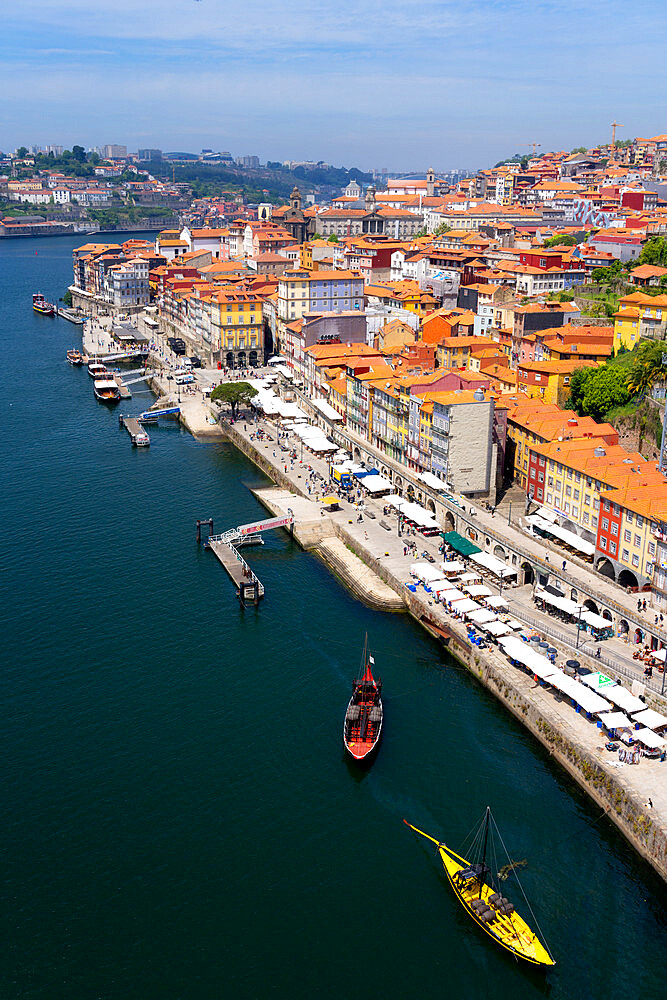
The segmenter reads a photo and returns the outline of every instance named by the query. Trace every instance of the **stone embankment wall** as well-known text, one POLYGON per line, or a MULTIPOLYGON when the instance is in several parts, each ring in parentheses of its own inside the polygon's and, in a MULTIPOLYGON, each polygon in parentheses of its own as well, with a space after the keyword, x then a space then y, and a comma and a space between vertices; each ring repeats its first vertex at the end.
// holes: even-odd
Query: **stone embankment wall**
MULTIPOLYGON (((526 675, 510 666, 502 654, 494 648, 482 651, 470 644, 462 622, 449 621, 446 628, 450 638, 445 642, 449 652, 477 678, 539 741, 606 813, 628 840, 663 879, 667 880, 667 832, 652 817, 636 793, 624 786, 622 775, 613 773, 609 762, 604 765, 549 713, 547 702, 541 706, 532 694, 532 681, 526 675)), ((364 547, 338 523, 330 521, 339 540, 396 593, 416 620, 432 633, 427 620, 428 610, 420 599, 408 591, 383 562, 364 547)), ((281 486, 294 492, 294 485, 275 469, 265 456, 236 433, 233 427, 224 424, 224 435, 271 478, 281 486)), ((352 587, 345 564, 341 562, 334 570, 352 587)))

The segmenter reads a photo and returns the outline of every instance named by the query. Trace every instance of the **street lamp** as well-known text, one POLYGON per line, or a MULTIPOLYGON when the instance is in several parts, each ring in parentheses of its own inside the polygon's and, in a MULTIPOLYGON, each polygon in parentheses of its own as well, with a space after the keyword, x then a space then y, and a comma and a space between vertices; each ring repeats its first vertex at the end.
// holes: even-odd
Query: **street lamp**
POLYGON ((582 611, 583 607, 580 603, 577 624, 577 629, 575 649, 578 649, 580 636, 581 616, 582 611))
POLYGON ((511 514, 512 504, 510 500, 509 504, 508 519, 508 527, 511 523, 511 514))

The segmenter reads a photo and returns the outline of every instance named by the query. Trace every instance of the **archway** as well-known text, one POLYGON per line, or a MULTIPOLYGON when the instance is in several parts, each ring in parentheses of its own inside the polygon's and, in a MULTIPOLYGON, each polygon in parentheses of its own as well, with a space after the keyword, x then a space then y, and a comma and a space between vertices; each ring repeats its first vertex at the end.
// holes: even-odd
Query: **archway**
POLYGON ((249 363, 251 367, 257 367, 258 363, 258 356, 256 350, 249 351, 249 363))
POLYGON ((501 561, 506 561, 506 555, 505 551, 501 546, 497 544, 493 551, 493 555, 497 558, 503 560, 501 561))
POLYGON ((412 502, 414 499, 414 489, 413 484, 409 483, 406 490, 407 494, 407 496, 412 502))
POLYGON ((453 516, 450 511, 446 511, 444 517, 444 526, 447 531, 455 531, 455 521, 453 516))
POLYGON ((247 356, 245 351, 239 351, 237 356, 238 368, 245 368, 247 365, 247 356))
POLYGON ((466 529, 466 536, 472 540, 473 542, 477 542, 478 535, 476 531, 472 527, 468 526, 466 529))
POLYGON ((397 493, 401 491, 403 485, 401 477, 395 474, 393 482, 394 482, 394 487, 397 493))
POLYGON ((628 588, 636 592, 638 589, 638 583, 636 575, 628 569, 622 569, 619 574, 617 583, 618 582, 619 586, 628 588))
POLYGON ((590 598, 586 598, 583 603, 583 606, 594 613, 599 615, 600 613, 599 608, 595 601, 590 598))
POLYGON ((570 600, 577 602, 578 597, 578 593, 576 589, 572 587, 570 595, 570 600))
POLYGON ((611 613, 608 609, 604 608, 602 612, 602 617, 611 622, 613 621, 613 618, 611 613))
POLYGON ((381 469, 381 473, 385 478, 389 478, 391 476, 390 475, 386 467, 382 466, 381 469))
POLYGON ((532 584, 534 580, 534 571, 532 566, 527 562, 523 562, 520 567, 523 575, 523 584, 532 584))
POLYGON ((427 499, 426 504, 426 509, 430 510, 434 514, 436 509, 434 501, 431 499, 427 499))
POLYGON ((353 450, 353 457, 356 463, 359 463, 361 458, 361 453, 359 448, 355 446, 353 450))
POLYGON ((598 561, 596 568, 599 574, 615 581, 615 573, 613 565, 609 559, 605 557, 601 557, 598 561))
POLYGON ((629 623, 624 619, 620 619, 618 625, 620 634, 627 635, 629 632, 629 623))
POLYGON ((637 627, 634 632, 634 641, 637 645, 643 643, 644 639, 644 633, 641 629, 637 627))
POLYGON ((229 369, 234 369, 235 364, 234 359, 234 355, 231 351, 226 353, 225 358, 225 366, 229 369))

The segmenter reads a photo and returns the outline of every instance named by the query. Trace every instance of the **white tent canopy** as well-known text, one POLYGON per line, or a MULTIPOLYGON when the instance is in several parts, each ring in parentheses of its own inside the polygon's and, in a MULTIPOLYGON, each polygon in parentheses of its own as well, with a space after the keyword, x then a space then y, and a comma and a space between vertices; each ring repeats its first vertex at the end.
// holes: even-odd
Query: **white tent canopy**
POLYGON ((581 614, 582 620, 595 629, 613 628, 613 622, 591 611, 587 610, 581 614))
POLYGON ((470 620, 477 624, 481 624, 490 622, 497 621, 497 616, 492 612, 487 609, 481 609, 469 615, 470 620))
POLYGON ((468 598, 455 603, 454 607, 454 611, 461 613, 469 617, 473 613, 478 612, 482 610, 480 605, 474 601, 468 598))
POLYGON ((378 474, 365 476, 360 482, 362 486, 372 493, 379 493, 384 491, 391 490, 392 486, 391 482, 378 474))
POLYGON ((632 728, 632 724, 629 718, 622 712, 597 712, 598 717, 606 729, 628 728, 632 728))
POLYGON ((607 699, 627 713, 631 713, 639 711, 643 708, 643 702, 629 691, 620 685, 615 685, 604 690, 604 695, 607 699))
POLYGON ((635 731, 633 735, 635 740, 643 743, 647 748, 658 749, 664 745, 667 741, 649 728, 642 728, 642 729, 635 731))
POLYGON ((441 573, 436 567, 426 562, 418 562, 410 565, 410 573, 419 579, 423 582, 427 582, 441 579, 441 573))
POLYGON ((440 563, 442 570, 446 573, 458 574, 465 569, 464 565, 460 562, 455 560, 449 561, 444 561, 440 563))
POLYGON ((316 399, 312 399, 311 402, 314 407, 325 417, 333 422, 340 422, 343 418, 329 403, 323 400, 316 399))
POLYGON ((562 611, 569 614, 574 615, 578 614, 582 606, 573 601, 568 599, 563 596, 557 596, 543 589, 538 589, 535 593, 535 600, 541 600, 562 611))
POLYGON ((443 601, 448 604, 470 599, 460 590, 454 588, 454 589, 445 591, 443 595, 443 601))
POLYGON ((513 636, 499 637, 498 642, 504 649, 509 658, 520 662, 541 679, 547 680, 557 671, 547 658, 538 653, 527 644, 517 637, 513 636))
POLYGON ((571 698, 588 713, 598 713, 610 709, 609 703, 585 686, 559 670, 557 675, 550 679, 550 683, 567 696, 571 698))
POLYGON ((667 724, 667 718, 652 709, 646 709, 633 715, 633 718, 635 722, 652 729, 658 728, 667 724))
POLYGON ((501 621, 496 619, 495 621, 487 622, 480 625, 480 629, 497 637, 506 635, 511 631, 508 625, 501 621))
POLYGON ((496 576, 500 578, 506 578, 516 576, 516 571, 506 566, 504 562, 487 552, 480 552, 471 554, 470 559, 479 565, 483 566, 496 576))
POLYGON ((453 583, 447 580, 443 579, 437 579, 429 584, 431 590, 435 593, 439 593, 448 591, 454 589, 456 589, 453 583))
POLYGON ((464 585, 464 588, 469 595, 475 598, 492 596, 492 592, 488 587, 478 584, 471 584, 469 585, 464 585))
POLYGON ((586 555, 594 555, 595 551, 595 545, 587 541, 568 529, 562 527, 553 523, 548 529, 549 533, 556 537, 571 547, 581 552, 586 555))
POLYGON ((651 655, 653 659, 660 661, 665 661, 667 654, 667 648, 663 648, 661 649, 652 651, 651 655))
POLYGON ((495 608, 508 607, 508 601, 503 597, 495 595, 487 598, 486 603, 489 607, 495 608))
POLYGON ((434 475, 426 470, 425 472, 418 474, 417 478, 430 488, 436 491, 445 491, 446 489, 445 484, 434 475))

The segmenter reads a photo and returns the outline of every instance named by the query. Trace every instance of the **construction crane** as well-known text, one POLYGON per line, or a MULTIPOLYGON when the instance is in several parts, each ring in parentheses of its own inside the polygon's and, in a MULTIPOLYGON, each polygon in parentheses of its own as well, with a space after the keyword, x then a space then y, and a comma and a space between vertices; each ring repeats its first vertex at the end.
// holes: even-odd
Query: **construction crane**
POLYGON ((541 147, 541 143, 534 142, 530 142, 526 144, 527 148, 532 148, 533 152, 533 157, 537 156, 536 155, 536 151, 538 147, 541 147))
POLYGON ((611 123, 612 131, 612 152, 615 148, 616 138, 616 127, 625 127, 620 123, 615 121, 611 123))

